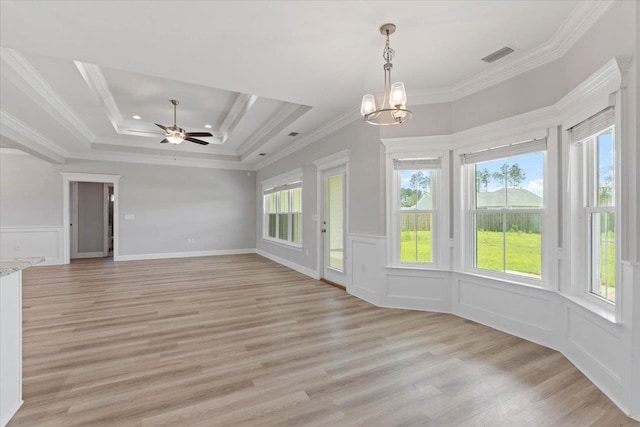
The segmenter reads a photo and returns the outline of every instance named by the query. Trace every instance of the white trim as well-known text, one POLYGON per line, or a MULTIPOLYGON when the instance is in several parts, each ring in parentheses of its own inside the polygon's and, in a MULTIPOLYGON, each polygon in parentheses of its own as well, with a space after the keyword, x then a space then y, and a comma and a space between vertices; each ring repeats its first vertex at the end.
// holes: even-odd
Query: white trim
POLYGON ((69 213, 70 185, 71 182, 88 182, 109 183, 113 184, 115 197, 114 208, 114 221, 113 225, 114 243, 113 257, 114 261, 119 261, 119 183, 120 175, 95 174, 79 173, 59 172, 62 176, 63 196, 62 204, 63 216, 63 264, 69 264, 70 260, 70 211, 69 213))
MULTIPOLYGON (((56 233, 57 245, 57 256, 53 258, 49 257, 50 258, 45 257, 45 261, 37 265, 36 267, 43 266, 64 264, 64 259, 63 254, 64 249, 63 226, 7 226, 5 227, 0 227, 0 235, 4 233, 56 233)), ((29 256, 43 256, 39 253, 35 253, 33 254, 29 254, 29 256)))
POLYGON ((344 288, 348 288, 350 279, 347 256, 350 250, 349 227, 350 205, 350 159, 351 149, 346 149, 316 160, 312 162, 316 167, 316 219, 316 256, 317 254, 316 266, 319 277, 322 277, 324 273, 324 236, 322 231, 323 227, 325 190, 324 187, 324 172, 344 165, 345 184, 344 182, 345 196, 345 222, 343 231, 345 241, 343 251, 344 271, 346 283, 344 288))
POLYGON ((38 96, 47 103, 40 102, 40 99, 31 98, 39 105, 66 129, 74 135, 87 146, 97 138, 88 127, 73 111, 21 53, 12 49, 0 47, 0 58, 23 79, 23 80, 38 96))
POLYGON ((291 261, 272 254, 268 252, 259 249, 255 249, 255 253, 273 261, 284 266, 294 270, 307 276, 313 278, 311 279, 319 280, 320 278, 319 274, 314 270, 304 266, 298 264, 291 261))
POLYGON ((108 256, 101 251, 97 251, 99 252, 79 252, 75 255, 74 259, 89 258, 102 258, 108 256))
POLYGON ((272 244, 300 252, 304 251, 303 250, 303 245, 301 244, 293 243, 287 240, 278 239, 266 236, 263 236, 262 239, 264 243, 272 244))
POLYGON ((256 164, 256 170, 261 169, 303 148, 340 129, 362 118, 359 111, 360 110, 350 110, 339 115, 330 120, 325 124, 313 130, 305 137, 290 145, 286 148, 278 152, 266 159, 256 164))
POLYGON ((258 96, 239 93, 224 119, 220 127, 219 131, 222 135, 222 143, 225 143, 230 133, 234 130, 237 125, 256 102, 258 98, 258 96))
POLYGON ((238 147, 237 152, 242 158, 246 158, 250 154, 256 151, 267 142, 277 135, 301 116, 310 110, 310 107, 302 106, 298 104, 291 103, 287 103, 273 115, 253 133, 238 147))
POLYGON ((350 149, 346 149, 335 153, 316 160, 311 163, 316 166, 318 170, 323 171, 344 165, 349 162, 351 150, 350 149))
POLYGON ((600 0, 596 1, 580 2, 549 41, 526 52, 517 51, 502 61, 467 79, 448 87, 424 91, 409 92, 408 97, 412 105, 452 102, 517 76, 560 58, 564 56, 569 50, 607 11, 615 2, 610 0, 600 0))
POLYGON ((28 125, 4 110, 0 108, 0 121, 2 125, 0 129, 1 134, 11 140, 19 144, 24 151, 35 156, 54 163, 65 164, 65 159, 69 153, 57 144, 28 125))
POLYGON ((159 253, 144 254, 124 255, 119 256, 118 261, 128 261, 147 260, 164 259, 179 258, 202 257, 226 255, 249 254, 256 253, 256 249, 252 248, 247 249, 239 249, 217 250, 197 251, 181 252, 159 253))
MULTIPOLYGON (((1 427, 5 427, 9 422, 15 415, 17 412, 22 406, 24 402, 25 401, 21 399, 18 403, 15 408, 7 412, 4 416, 0 421, 0 425, 1 427)), ((21 397, 22 396, 22 392, 20 392, 21 397)))
POLYGON ((270 178, 260 181, 260 185, 262 186, 262 193, 266 189, 286 185, 286 184, 299 181, 303 179, 303 173, 301 168, 297 168, 288 172, 280 174, 270 178))
POLYGON ((117 152, 108 153, 103 151, 99 152, 92 151, 83 153, 76 152, 68 153, 67 158, 72 159, 127 163, 160 165, 186 167, 193 167, 219 169, 255 171, 256 169, 254 165, 245 164, 237 161, 211 160, 186 157, 180 157, 180 152, 172 153, 174 155, 165 155, 117 152))

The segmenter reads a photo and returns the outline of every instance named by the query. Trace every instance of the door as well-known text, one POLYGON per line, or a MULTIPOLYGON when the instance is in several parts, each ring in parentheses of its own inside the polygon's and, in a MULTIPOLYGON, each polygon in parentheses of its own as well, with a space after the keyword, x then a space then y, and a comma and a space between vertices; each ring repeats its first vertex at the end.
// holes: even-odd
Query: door
POLYGON ((346 287, 346 212, 346 171, 345 166, 328 170, 324 172, 324 200, 322 229, 323 237, 323 278, 330 281, 346 287))

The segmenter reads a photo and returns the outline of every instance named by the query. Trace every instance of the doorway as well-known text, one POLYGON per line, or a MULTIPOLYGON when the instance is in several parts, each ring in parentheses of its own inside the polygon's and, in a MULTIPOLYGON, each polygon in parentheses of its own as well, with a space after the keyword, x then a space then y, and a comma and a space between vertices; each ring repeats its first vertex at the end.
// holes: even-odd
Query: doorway
POLYGON ((118 182, 120 177, 115 175, 106 175, 63 172, 63 232, 63 255, 64 263, 68 264, 72 258, 104 257, 113 255, 114 262, 118 260, 118 182))
POLYGON ((341 166, 336 168, 324 170, 322 184, 323 189, 322 218, 321 227, 323 251, 322 278, 342 286, 346 287, 346 243, 347 221, 347 205, 346 166, 341 166))

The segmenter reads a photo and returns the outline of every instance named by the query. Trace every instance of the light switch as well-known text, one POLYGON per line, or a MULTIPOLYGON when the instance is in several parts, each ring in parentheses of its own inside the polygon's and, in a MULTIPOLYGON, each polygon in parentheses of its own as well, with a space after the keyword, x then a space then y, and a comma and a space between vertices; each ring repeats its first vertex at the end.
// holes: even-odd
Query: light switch
POLYGON ((312 214, 311 216, 311 220, 313 221, 317 221, 317 214, 312 214))
POLYGON ((125 220, 133 220, 135 219, 135 215, 133 214, 125 214, 125 220))

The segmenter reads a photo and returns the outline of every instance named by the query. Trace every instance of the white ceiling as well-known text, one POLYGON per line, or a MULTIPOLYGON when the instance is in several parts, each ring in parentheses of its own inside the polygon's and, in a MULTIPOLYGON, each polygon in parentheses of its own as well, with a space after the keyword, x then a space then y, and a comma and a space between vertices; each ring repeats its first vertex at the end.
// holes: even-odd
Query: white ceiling
POLYGON ((52 161, 76 158, 162 163, 177 156, 196 166, 253 168, 285 151, 310 142, 335 129, 335 121, 342 125, 356 119, 362 94, 382 91, 382 51, 384 40, 377 30, 382 23, 393 22, 399 27, 390 44, 396 50, 393 79, 406 82, 410 104, 451 101, 559 56, 607 9, 609 3, 598 1, 368 1, 314 2, 310 1, 196 2, 187 1, 123 2, 99 1, 78 2, 50 1, 1 1, 0 8, 2 138, 0 144, 35 151, 52 161), (178 125, 190 131, 214 131, 208 147, 186 142, 178 146, 161 144, 155 123, 173 124, 172 98, 179 99, 178 125), (479 59, 508 44, 517 52, 490 65, 479 59), (294 138, 287 136, 292 130, 301 134, 294 138))

